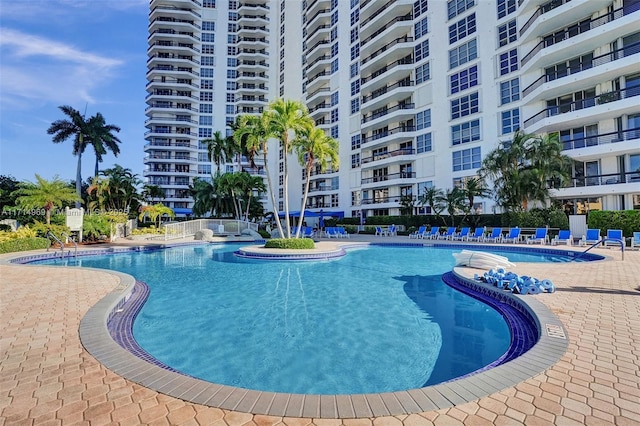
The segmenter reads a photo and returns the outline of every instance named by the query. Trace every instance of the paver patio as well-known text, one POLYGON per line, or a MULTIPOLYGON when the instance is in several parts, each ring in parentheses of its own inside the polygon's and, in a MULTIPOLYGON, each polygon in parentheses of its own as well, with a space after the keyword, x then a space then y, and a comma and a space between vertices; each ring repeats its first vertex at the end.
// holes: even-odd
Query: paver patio
MULTIPOLYGON (((560 361, 545 372, 512 387, 475 401, 447 409, 404 416, 357 419, 313 419, 270 417, 200 406, 158 393, 126 380, 105 368, 83 349, 78 336, 79 321, 89 308, 118 285, 118 279, 109 273, 90 270, 24 265, 0 265, 0 309, 2 324, 0 335, 0 425, 80 424, 237 425, 246 424, 264 426, 279 424, 302 426, 313 424, 320 426, 401 425, 483 425, 593 424, 640 425, 640 252, 625 252, 626 260, 620 261, 620 251, 597 248, 596 252, 610 257, 607 261, 561 264, 520 264, 514 269, 517 273, 552 279, 558 288, 556 293, 533 296, 549 307, 562 321, 569 334, 569 349, 560 361)), ((405 241, 402 237, 396 237, 392 242, 405 241)))

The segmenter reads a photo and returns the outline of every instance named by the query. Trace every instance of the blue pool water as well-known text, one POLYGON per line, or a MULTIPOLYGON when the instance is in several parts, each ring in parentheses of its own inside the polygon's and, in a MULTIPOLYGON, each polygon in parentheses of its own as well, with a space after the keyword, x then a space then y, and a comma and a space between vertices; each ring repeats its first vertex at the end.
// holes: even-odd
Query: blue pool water
MULTIPOLYGON (((510 331, 502 316, 492 308, 444 284, 440 275, 450 270, 454 262, 452 249, 421 247, 372 247, 348 251, 347 255, 335 261, 303 262, 249 261, 233 256, 238 245, 208 245, 183 247, 147 252, 88 257, 65 261, 69 264, 118 270, 130 274, 150 285, 150 295, 134 324, 133 333, 140 346, 160 361, 182 372, 211 382, 265 391, 314 394, 376 393, 411 389, 438 383, 473 372, 497 360, 510 346, 510 331)), ((553 260, 536 254, 515 253, 507 255, 512 262, 553 260)))

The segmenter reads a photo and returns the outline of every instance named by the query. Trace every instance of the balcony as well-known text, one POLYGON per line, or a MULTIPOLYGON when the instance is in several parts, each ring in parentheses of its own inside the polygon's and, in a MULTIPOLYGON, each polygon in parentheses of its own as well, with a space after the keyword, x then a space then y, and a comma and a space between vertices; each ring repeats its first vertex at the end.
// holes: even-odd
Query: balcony
POLYGON ((361 184, 365 184, 383 182, 399 179, 411 179, 416 177, 416 172, 402 172, 400 173, 388 174, 380 176, 376 176, 369 178, 365 178, 361 179, 361 184))
POLYGON ((522 27, 519 32, 520 38, 524 33, 539 17, 548 12, 572 0, 553 0, 541 5, 540 5, 536 11, 522 27))
POLYGON ((387 152, 383 154, 379 154, 366 157, 361 159, 361 164, 371 163, 389 158, 400 156, 414 155, 416 152, 416 150, 411 148, 404 148, 396 150, 387 152))
POLYGON ((184 16, 194 16, 201 19, 201 15, 193 10, 188 8, 180 8, 175 6, 161 5, 153 8, 150 12, 150 16, 152 16, 158 12, 163 12, 170 17, 174 17, 181 20, 184 16))
POLYGON ((386 37, 391 39, 406 35, 408 31, 412 28, 413 18, 411 12, 403 16, 399 16, 389 21, 383 26, 375 31, 366 38, 366 32, 362 32, 362 28, 366 25, 361 22, 361 36, 363 39, 361 42, 361 48, 363 47, 391 28, 396 27, 397 31, 390 31, 386 37), (397 26, 400 22, 404 25, 397 26))
POLYGON ((396 91, 403 93, 413 93, 413 87, 416 83, 408 78, 402 80, 395 83, 384 86, 373 91, 368 95, 361 97, 361 103, 362 105, 366 104, 376 99, 380 100, 373 105, 374 107, 384 102, 386 98, 379 98, 386 94, 391 94, 395 93, 397 88, 407 88, 402 91, 396 91))
POLYGON ((601 16, 590 20, 586 20, 576 23, 569 28, 561 32, 557 32, 546 37, 542 40, 521 59, 521 66, 525 65, 537 55, 542 50, 569 39, 588 32, 591 30, 621 18, 633 12, 640 10, 640 3, 636 3, 633 7, 620 8, 601 16))
POLYGON ((546 74, 537 79, 523 90, 523 97, 526 97, 543 84, 549 82, 585 71, 595 67, 621 59, 635 54, 640 53, 640 42, 637 42, 620 49, 595 57, 590 61, 581 63, 574 67, 569 67, 560 73, 556 72, 551 74, 546 74))
POLYGON ((416 128, 415 126, 410 126, 404 125, 406 126, 400 126, 390 129, 379 132, 366 137, 362 138, 361 144, 367 144, 393 135, 405 133, 415 132, 416 128))
POLYGON ((592 197, 602 196, 614 194, 637 193, 637 189, 640 184, 640 173, 636 171, 632 171, 634 172, 602 174, 586 176, 573 177, 562 186, 558 186, 558 182, 548 182, 548 186, 553 198, 592 197))
MULTIPOLYGON (((384 66, 375 71, 369 75, 361 79, 361 84, 363 85, 378 77, 395 69, 398 67, 405 65, 412 65, 414 62, 412 55, 407 55, 406 57, 402 58, 384 66)), ((413 70, 413 67, 409 67, 408 70, 413 70)))
POLYGON ((625 89, 603 93, 597 96, 555 106, 548 107, 524 121, 524 127, 527 128, 533 125, 542 119, 558 115, 585 109, 633 97, 640 95, 640 86, 625 89))
POLYGON ((415 104, 411 103, 401 103, 403 104, 398 104, 392 107, 386 108, 386 107, 379 111, 366 115, 362 116, 361 123, 363 124, 376 119, 380 118, 397 111, 404 110, 412 110, 415 108, 415 104))

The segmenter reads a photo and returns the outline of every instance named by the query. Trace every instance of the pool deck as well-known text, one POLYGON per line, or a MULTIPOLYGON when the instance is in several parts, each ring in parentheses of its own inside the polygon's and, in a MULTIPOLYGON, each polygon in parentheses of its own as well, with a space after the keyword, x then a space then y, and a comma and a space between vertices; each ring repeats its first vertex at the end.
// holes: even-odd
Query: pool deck
MULTIPOLYGON (((558 292, 531 296, 546 305, 563 323, 568 333, 569 349, 560 361, 544 372, 514 386, 480 399, 445 409, 409 415, 351 419, 323 419, 265 416, 202 406, 164 395, 124 379, 103 366, 82 348, 78 333, 79 321, 90 308, 119 285, 119 278, 113 274, 91 270, 28 265, 0 265, 0 312, 2 323, 0 334, 0 425, 71 424, 99 425, 103 424, 212 425, 252 425, 265 426, 283 424, 294 426, 375 425, 482 425, 594 424, 639 425, 640 413, 640 251, 625 251, 625 260, 621 262, 621 251, 614 249, 593 249, 595 253, 607 256, 608 260, 588 263, 546 264, 518 264, 514 272, 553 280, 558 292)), ((417 241, 404 237, 353 236, 350 240, 322 240, 323 248, 331 250, 344 243, 365 242, 407 243, 417 241)), ((471 275, 478 270, 461 268, 462 272, 471 275)), ((124 245, 141 245, 141 241, 129 242, 124 245)))

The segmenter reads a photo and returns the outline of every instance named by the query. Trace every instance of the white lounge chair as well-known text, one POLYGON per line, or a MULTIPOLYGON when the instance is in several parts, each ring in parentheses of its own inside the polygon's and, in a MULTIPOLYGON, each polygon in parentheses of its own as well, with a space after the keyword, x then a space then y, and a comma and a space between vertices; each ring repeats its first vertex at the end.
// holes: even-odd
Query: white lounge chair
POLYGON ((600 229, 587 229, 587 231, 580 241, 580 246, 592 245, 593 244, 600 242, 601 239, 600 234, 600 229))
POLYGON ((558 234, 551 241, 551 245, 566 244, 570 247, 573 243, 573 238, 570 230, 560 230, 558 234))
POLYGON ((548 241, 548 229, 546 228, 537 228, 534 236, 530 237, 526 240, 527 244, 536 244, 534 243, 546 244, 548 241))
POLYGON ((631 248, 633 249, 638 248, 636 249, 640 249, 640 232, 633 232, 633 236, 631 239, 631 248))
POLYGON ((607 232, 606 238, 604 242, 604 247, 620 247, 618 241, 622 241, 624 245, 625 241, 622 230, 616 229, 608 229, 607 232))

